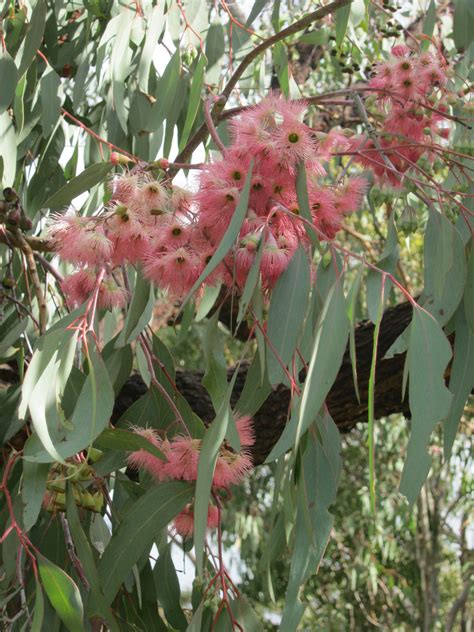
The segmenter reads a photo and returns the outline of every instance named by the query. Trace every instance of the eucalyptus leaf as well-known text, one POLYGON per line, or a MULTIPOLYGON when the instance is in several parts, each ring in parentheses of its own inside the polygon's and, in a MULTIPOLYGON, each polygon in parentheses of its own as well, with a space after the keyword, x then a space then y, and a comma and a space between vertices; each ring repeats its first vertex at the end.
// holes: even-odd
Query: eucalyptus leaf
POLYGON ((296 448, 301 437, 315 419, 336 377, 340 367, 346 346, 349 332, 349 324, 346 312, 346 307, 342 284, 342 279, 338 279, 330 291, 318 321, 313 349, 304 385, 298 415, 294 414, 286 426, 280 438, 265 461, 270 462, 283 454, 291 448, 296 448), (325 367, 323 372, 320 367, 325 367))
POLYGON ((407 497, 410 505, 414 503, 429 473, 432 459, 428 452, 430 436, 437 423, 448 415, 453 397, 445 384, 444 372, 452 354, 450 344, 440 326, 432 316, 419 309, 414 309, 410 331, 410 340, 407 359, 409 375, 409 402, 412 415, 411 432, 399 490, 407 497))
POLYGON ((300 330, 306 313, 310 287, 310 271, 307 253, 301 245, 295 252, 288 266, 279 278, 273 290, 268 316, 267 327, 267 335, 270 342, 267 344, 266 363, 269 380, 272 385, 280 383, 284 376, 283 366, 287 366, 295 352, 300 330))
POLYGON ((444 449, 444 457, 446 461, 450 456, 462 414, 467 400, 474 386, 474 333, 467 322, 462 303, 458 309, 455 322, 455 337, 453 359, 449 383, 449 389, 453 396, 448 415, 443 425, 444 449))
POLYGON ((37 561, 39 573, 41 581, 49 600, 63 623, 70 632, 83 632, 84 628, 83 617, 83 605, 80 591, 75 583, 63 570, 41 555, 38 555, 37 561))
POLYGON ((104 594, 108 603, 111 603, 125 578, 142 554, 149 548, 159 532, 163 528, 178 514, 191 499, 194 493, 193 487, 189 484, 178 482, 171 482, 151 487, 141 498, 134 503, 117 530, 113 535, 99 563, 98 570, 104 594))
POLYGON ((2 48, 0 51, 0 75, 2 79, 2 89, 0 92, 0 114, 2 114, 11 104, 15 96, 15 90, 17 85, 18 73, 15 63, 7 51, 2 48))
POLYGON ((104 163, 93 165, 87 168, 80 174, 72 179, 44 202, 44 207, 55 210, 60 209, 66 206, 75 198, 86 191, 88 191, 95 185, 103 181, 113 166, 109 161, 104 163))

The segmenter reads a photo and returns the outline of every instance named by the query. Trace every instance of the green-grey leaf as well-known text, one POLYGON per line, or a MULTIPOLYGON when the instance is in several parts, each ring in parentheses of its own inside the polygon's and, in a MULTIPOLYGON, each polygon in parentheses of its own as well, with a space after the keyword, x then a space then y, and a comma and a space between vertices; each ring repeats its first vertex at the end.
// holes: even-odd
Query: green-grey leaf
POLYGON ((153 107, 153 113, 154 129, 157 129, 168 116, 172 108, 182 108, 182 102, 176 104, 175 97, 176 92, 180 78, 180 70, 181 64, 180 51, 179 46, 168 64, 158 84, 157 101, 153 107))
POLYGON ((268 2, 268 0, 255 0, 249 15, 246 22, 246 27, 250 26, 263 10, 265 6, 268 2))
POLYGON ((450 456, 452 448, 466 401, 474 386, 474 334, 466 320, 465 312, 462 303, 458 309, 455 322, 455 336, 454 351, 449 384, 449 390, 454 396, 452 400, 448 416, 443 425, 444 433, 444 457, 447 461, 450 456))
POLYGON ((49 600, 64 624, 70 632, 83 632, 84 628, 83 617, 83 606, 81 596, 78 588, 74 581, 61 569, 40 554, 37 558, 39 572, 42 583, 49 600))
POLYGON ((349 20, 351 9, 351 5, 350 3, 337 9, 335 13, 336 46, 340 47, 345 36, 349 20))
POLYGON ((329 508, 335 501, 340 478, 342 463, 340 454, 341 448, 341 440, 339 430, 328 413, 319 418, 308 434, 308 442, 303 455, 298 482, 294 547, 291 563, 289 581, 285 601, 285 606, 280 628, 289 632, 296 629, 306 606, 298 600, 299 588, 319 566, 334 522, 334 516, 329 512, 329 508))
POLYGON ((214 471, 220 447, 226 435, 230 420, 231 414, 229 403, 237 373, 235 372, 227 391, 226 397, 216 417, 204 435, 198 465, 194 517, 194 535, 196 558, 196 566, 198 573, 202 573, 203 566, 204 541, 207 522, 208 509, 214 471))
MULTIPOLYGON (((434 29, 436 22, 436 5, 434 0, 431 0, 423 24, 423 34, 427 35, 428 37, 432 37, 434 29)), ((427 50, 430 44, 429 40, 424 40, 421 44, 421 50, 427 50)))
POLYGON ((454 313, 462 298, 466 276, 466 259, 463 241, 457 229, 445 216, 431 209, 425 235, 424 250, 424 257, 425 285, 421 303, 437 320, 442 325, 446 324, 454 313))
POLYGON ((119 632, 119 628, 100 588, 100 580, 91 546, 84 531, 79 518, 79 514, 71 488, 68 486, 66 503, 67 519, 73 542, 78 556, 90 585, 90 591, 88 597, 89 601, 87 609, 88 614, 97 614, 106 620, 110 629, 113 632, 119 632))
POLYGON ((36 578, 36 585, 35 602, 33 614, 33 618, 31 624, 31 628, 30 632, 42 632, 43 627, 44 609, 44 599, 42 590, 40 582, 36 578))
POLYGON ((187 621, 180 604, 180 597, 181 595, 178 577, 173 562, 171 552, 171 544, 168 544, 160 554, 155 566, 154 572, 156 591, 158 599, 163 608, 167 621, 177 630, 186 630, 187 625, 187 621))
POLYGON ((203 282, 215 269, 224 258, 235 242, 247 212, 253 165, 252 160, 250 166, 246 179, 244 187, 241 193, 240 199, 238 203, 228 227, 220 243, 212 257, 184 300, 184 305, 203 282))
POLYGON ((37 55, 37 51, 40 47, 43 37, 46 21, 47 8, 44 0, 38 0, 34 5, 23 44, 16 56, 16 60, 19 67, 18 75, 21 77, 29 67, 37 55))
POLYGON ((299 210, 302 217, 308 221, 304 225, 305 230, 312 244, 313 248, 319 248, 319 240, 317 234, 311 228, 313 221, 309 205, 309 199, 308 195, 306 169, 304 163, 298 163, 297 169, 296 188, 299 210))
POLYGON ((184 147, 188 140, 199 109, 202 89, 204 80, 204 72, 207 61, 204 55, 200 56, 193 74, 190 91, 186 117, 180 140, 179 147, 180 152, 184 147))
POLYGON ((58 74, 49 66, 43 74, 40 80, 40 93, 42 108, 42 113, 41 122, 43 133, 43 137, 48 137, 52 132, 60 117, 61 98, 59 95, 61 87, 61 80, 58 74))
POLYGON ((112 429, 106 429, 95 439, 94 443, 97 447, 102 448, 123 451, 130 451, 145 450, 160 460, 165 460, 165 457, 159 449, 144 437, 136 433, 117 428, 112 429))
POLYGON ((455 44, 457 49, 462 52, 467 49, 473 40, 474 35, 474 12, 472 8, 470 0, 455 0, 454 5, 453 31, 455 44))
POLYGON ((148 93, 148 84, 151 64, 158 40, 162 32, 166 22, 165 11, 165 3, 158 3, 153 9, 150 18, 147 23, 147 31, 144 45, 141 54, 138 69, 138 81, 139 89, 144 93, 148 93))
POLYGON ((287 366, 293 356, 298 339, 300 330, 306 313, 310 287, 310 272, 308 256, 304 248, 300 246, 295 252, 287 268, 279 278, 272 292, 272 296, 268 316, 267 335, 272 345, 267 344, 266 362, 269 380, 272 385, 276 385, 282 381, 284 376, 284 370, 281 364, 287 366))
POLYGON ((257 249, 257 253, 254 261, 248 273, 242 294, 239 301, 239 307, 237 319, 237 325, 239 325, 245 315, 248 306, 251 301, 258 284, 260 271, 260 266, 263 253, 265 239, 261 238, 257 249))
POLYGON ((317 416, 336 377, 340 367, 346 346, 349 332, 349 323, 346 312, 346 307, 342 284, 342 277, 335 282, 328 295, 323 309, 318 320, 314 345, 301 399, 299 414, 294 414, 284 430, 280 438, 267 458, 267 462, 271 461, 285 453, 289 449, 297 446, 300 438, 317 416))
POLYGON ((407 498, 411 506, 414 503, 429 472, 431 465, 431 457, 428 452, 430 436, 436 424, 447 416, 452 402, 452 395, 445 384, 444 373, 452 354, 449 342, 437 321, 430 315, 419 309, 414 308, 407 359, 409 375, 409 402, 412 415, 411 430, 406 459, 403 467, 400 490, 407 498))
POLYGON ((8 319, 8 329, 4 329, 3 325, 7 324, 6 319, 0 328, 0 357, 5 356, 10 347, 11 347, 16 343, 23 332, 24 332, 28 325, 28 320, 27 318, 20 320, 16 318, 8 319))
POLYGON ((466 282, 464 293, 464 304, 466 317, 472 332, 474 332, 474 244, 471 244, 471 250, 468 258, 466 282))
POLYGON ((140 274, 138 274, 136 284, 123 329, 117 339, 115 346, 117 348, 127 345, 135 339, 143 330, 149 322, 151 318, 155 299, 153 285, 140 274))
POLYGON ((35 525, 38 518, 46 489, 46 481, 50 466, 49 464, 41 464, 29 462, 25 460, 23 463, 23 484, 22 488, 23 510, 23 525, 26 533, 35 525))
POLYGON ((206 362, 206 370, 202 380, 203 385, 205 386, 211 397, 214 408, 217 413, 226 397, 228 387, 226 366, 223 352, 222 337, 218 329, 219 315, 217 311, 208 321, 205 328, 203 341, 204 345, 204 351, 206 362))
MULTIPOLYGON (((399 258, 398 237, 393 215, 393 213, 388 222, 388 230, 386 243, 380 259, 377 264, 377 267, 391 274, 394 273, 399 258)), ((370 268, 367 275, 367 303, 369 318, 375 323, 378 317, 382 280, 382 273, 370 268)), ((390 279, 386 278, 385 283, 384 295, 382 302, 382 309, 385 305, 385 301, 390 290, 391 283, 390 279)))
POLYGON ((92 165, 87 168, 77 176, 72 179, 43 203, 44 208, 57 209, 62 208, 69 204, 73 199, 82 193, 89 190, 95 185, 103 181, 113 167, 112 163, 108 162, 92 165))
POLYGON ((7 51, 2 49, 0 51, 0 76, 2 80, 2 88, 0 92, 0 115, 10 106, 15 96, 15 92, 18 78, 18 72, 15 63, 7 51))
POLYGON ((17 142, 14 125, 12 119, 6 111, 0 114, 0 175, 2 187, 13 186, 14 184, 16 173, 17 149, 17 142))
POLYGON ((194 487, 188 484, 180 482, 172 482, 154 486, 135 502, 114 534, 100 561, 98 570, 104 594, 109 604, 113 600, 121 585, 133 566, 152 543, 159 533, 184 507, 192 499, 194 492, 194 487))
MULTIPOLYGON (((33 435, 25 452, 25 458, 39 462, 50 462, 52 458, 61 461, 88 447, 107 425, 113 410, 114 400, 114 392, 102 358, 91 345, 89 349, 90 356, 89 371, 78 398, 72 415, 67 424, 61 424, 54 399, 47 399, 45 411, 35 424, 35 429, 44 429, 41 424, 45 423, 52 446, 48 444, 48 438, 43 435, 39 437, 44 446, 45 450, 41 450, 37 437, 33 435)), ((30 404, 30 413, 34 421, 37 414, 35 407, 36 396, 40 398, 44 384, 34 390, 35 399, 30 404)))

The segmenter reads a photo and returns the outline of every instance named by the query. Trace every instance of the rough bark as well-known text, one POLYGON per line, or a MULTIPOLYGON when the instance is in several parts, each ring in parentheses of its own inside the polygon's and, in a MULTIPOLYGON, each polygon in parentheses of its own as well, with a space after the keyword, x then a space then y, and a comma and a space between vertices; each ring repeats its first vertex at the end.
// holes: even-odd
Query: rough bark
MULTIPOLYGON (((367 405, 368 383, 372 354, 374 325, 366 320, 357 326, 355 334, 359 390, 361 401, 357 400, 353 383, 350 355, 347 348, 338 376, 327 398, 328 409, 341 432, 349 432, 358 421, 367 421, 367 405)), ((412 308, 408 302, 386 310, 381 324, 379 340, 375 396, 375 413, 378 418, 394 413, 401 412, 408 414, 408 404, 406 400, 402 402, 402 381, 405 353, 390 359, 383 359, 386 351, 411 321, 412 308)), ((256 441, 253 451, 254 464, 261 464, 277 441, 286 423, 290 394, 287 388, 279 386, 269 396, 255 417, 256 441)), ((210 398, 201 383, 202 371, 177 371, 176 383, 179 390, 196 413, 206 422, 212 421, 214 413, 210 398)), ((117 419, 133 402, 145 392, 146 388, 138 375, 130 378, 119 394, 114 415, 117 419)), ((247 366, 241 366, 232 397, 232 404, 237 401, 245 381, 247 366)))
MULTIPOLYGON (((345 353, 339 373, 327 399, 328 408, 341 433, 349 432, 359 421, 367 421, 368 397, 368 383, 372 354, 374 325, 369 321, 364 321, 357 325, 355 335, 360 403, 357 399, 354 387, 349 349, 345 353)), ((375 414, 377 418, 400 412, 409 415, 408 400, 402 401, 402 385, 405 354, 398 355, 391 359, 384 359, 385 353, 410 322, 413 309, 409 303, 403 303, 386 310, 382 320, 379 338, 375 396, 375 414)), ((282 385, 271 392, 264 404, 255 416, 256 443, 253 449, 254 464, 261 464, 277 441, 286 423, 290 396, 289 390, 282 385)), ((207 423, 212 421, 214 413, 210 398, 201 382, 203 371, 177 370, 176 386, 189 403, 192 409, 207 423)), ((134 401, 146 392, 146 387, 138 375, 132 375, 120 392, 116 400, 113 419, 118 419, 134 401)), ((235 405, 243 387, 247 372, 247 365, 241 365, 231 401, 235 405)), ((3 366, 0 370, 0 386, 17 382, 18 376, 11 367, 3 366)), ((20 433, 16 447, 20 449, 24 433, 20 433)))

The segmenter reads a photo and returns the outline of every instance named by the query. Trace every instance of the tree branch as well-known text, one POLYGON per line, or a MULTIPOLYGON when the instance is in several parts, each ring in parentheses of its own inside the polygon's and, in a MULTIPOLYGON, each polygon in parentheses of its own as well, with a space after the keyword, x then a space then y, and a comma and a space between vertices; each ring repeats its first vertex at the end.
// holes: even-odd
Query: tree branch
MULTIPOLYGON (((360 404, 354 390, 349 349, 346 350, 339 373, 327 399, 328 409, 341 432, 348 432, 360 421, 367 422, 368 400, 368 386, 373 345, 373 323, 366 321, 358 325, 355 332, 357 363, 359 382, 360 404)), ((409 414, 408 402, 401 399, 405 353, 390 359, 383 358, 391 345, 410 323, 413 309, 408 302, 386 310, 381 322, 377 358, 377 381, 375 389, 375 417, 378 418, 399 412, 409 414)), ((262 464, 281 434, 286 423, 290 398, 290 390, 281 385, 272 391, 255 416, 256 442, 252 450, 255 465, 262 464)), ((178 389, 188 402, 195 413, 208 423, 212 421, 215 415, 210 398, 201 382, 203 371, 178 370, 175 381, 178 389)), ((118 395, 113 418, 117 421, 133 402, 146 392, 147 388, 138 375, 133 375, 118 395)), ((242 365, 239 370, 231 400, 231 405, 235 406, 245 383, 248 365, 242 365)))
MULTIPOLYGON (((302 30, 310 25, 314 22, 321 19, 334 12, 338 9, 351 3, 354 0, 335 0, 335 1, 307 15, 281 31, 266 39, 257 46, 244 57, 224 88, 220 96, 224 98, 216 103, 211 112, 212 119, 216 125, 221 118, 223 108, 225 104, 239 80, 245 71, 256 58, 266 50, 278 42, 302 30)), ((204 122, 191 138, 183 149, 178 155, 173 162, 176 163, 187 163, 195 150, 208 136, 209 132, 207 124, 204 122)), ((169 174, 172 179, 177 172, 177 169, 170 169, 169 174)))

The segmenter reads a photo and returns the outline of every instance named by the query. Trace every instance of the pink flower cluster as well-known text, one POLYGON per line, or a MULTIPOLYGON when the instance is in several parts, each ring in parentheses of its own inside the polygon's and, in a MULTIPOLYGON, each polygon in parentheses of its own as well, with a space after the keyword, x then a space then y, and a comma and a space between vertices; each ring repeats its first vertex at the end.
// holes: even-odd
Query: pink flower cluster
MULTIPOLYGON (((128 459, 130 466, 147 471, 156 481, 177 480, 192 482, 197 480, 198 465, 202 443, 201 439, 195 439, 178 435, 170 440, 161 440, 154 429, 134 428, 136 432, 145 438, 162 452, 166 458, 166 462, 143 449, 131 453, 128 459)), ((236 418, 235 422, 241 445, 240 453, 235 452, 225 443, 221 446, 215 467, 212 486, 216 490, 227 490, 233 485, 238 484, 252 468, 252 461, 248 448, 252 446, 255 440, 251 418, 247 416, 241 416, 236 418)), ((185 537, 193 534, 194 521, 193 505, 189 504, 176 518, 174 524, 176 531, 185 537)), ((213 528, 217 526, 218 518, 218 510, 216 506, 210 505, 208 511, 208 527, 213 528)))
POLYGON ((123 288, 120 265, 125 262, 140 263, 146 276, 172 297, 181 298, 189 292, 214 254, 236 211, 252 164, 249 199, 246 214, 234 247, 204 282, 209 285, 221 283, 241 289, 261 247, 260 273, 263 289, 271 289, 287 266, 296 248, 301 244, 310 251, 305 222, 309 221, 321 240, 332 240, 341 227, 342 218, 360 207, 367 184, 364 177, 347 177, 344 182, 328 184, 322 179, 326 175, 325 164, 335 152, 355 152, 357 161, 375 172, 378 178, 399 188, 405 171, 416 164, 422 154, 429 153, 434 133, 444 137, 448 132, 443 114, 446 110, 446 75, 441 57, 428 51, 415 55, 404 44, 393 48, 391 60, 380 64, 368 87, 375 92, 384 119, 378 142, 367 136, 348 137, 332 129, 328 134, 318 133, 302 121, 308 104, 303 100, 292 103, 272 94, 256 106, 246 109, 230 123, 230 144, 221 159, 203 167, 197 193, 192 193, 153 179, 143 167, 136 167, 129 173, 115 177, 111 183, 111 200, 100 214, 93 217, 79 217, 67 214, 56 218, 50 232, 53 244, 59 255, 81 269, 65 279, 62 289, 73 306, 85 301, 95 286, 98 270, 105 272, 98 296, 98 307, 123 307, 128 297, 123 288), (299 164, 306 167, 311 220, 301 218, 295 183, 299 164))
POLYGON ((447 110, 444 90, 447 80, 444 65, 441 57, 427 51, 416 56, 405 44, 393 47, 391 59, 378 65, 375 76, 370 80, 369 87, 377 91, 377 99, 382 108, 384 119, 379 142, 383 155, 372 140, 359 136, 351 139, 351 150, 361 152, 356 160, 361 164, 373 170, 377 177, 383 181, 387 181, 395 187, 401 187, 403 173, 417 162, 421 156, 429 151, 429 147, 432 142, 432 134, 446 138, 449 132, 443 113, 447 110))
POLYGON ((298 164, 304 163, 308 176, 308 190, 312 219, 321 239, 332 239, 340 228, 343 215, 358 210, 366 187, 366 179, 354 177, 334 186, 322 185, 321 178, 325 173, 324 165, 334 150, 349 147, 345 135, 332 131, 328 134, 317 133, 301 121, 307 106, 305 102, 292 103, 271 95, 258 105, 245 111, 231 123, 232 142, 222 159, 203 168, 198 191, 194 194, 152 179, 145 171, 136 169, 128 174, 115 177, 111 183, 111 200, 101 213, 92 217, 79 217, 69 214, 54 217, 50 230, 52 243, 59 256, 81 268, 64 280, 63 290, 72 305, 81 304, 90 294, 100 267, 106 270, 99 294, 99 307, 123 306, 128 296, 121 287, 119 266, 124 262, 141 263, 145 276, 175 297, 183 297, 191 288, 211 258, 229 225, 241 197, 247 174, 253 161, 248 209, 236 245, 221 264, 206 280, 207 284, 242 285, 256 257, 257 249, 262 241, 261 275, 264 288, 271 288, 287 266, 298 244, 308 245, 308 237, 299 213, 295 182, 298 164))
POLYGON ((308 104, 304 101, 288 102, 276 96, 270 96, 258 105, 247 110, 230 124, 232 143, 221 160, 207 165, 201 177, 200 188, 196 197, 198 204, 198 227, 212 248, 219 243, 238 205, 247 175, 253 159, 248 210, 236 246, 222 264, 219 274, 228 285, 235 279, 241 287, 256 258, 259 246, 263 239, 260 269, 264 288, 271 288, 285 269, 299 244, 309 246, 305 223, 301 220, 295 184, 298 165, 304 163, 308 176, 308 192, 312 221, 321 239, 332 239, 340 228, 343 216, 358 209, 366 188, 366 181, 362 178, 348 178, 344 184, 329 186, 322 184, 321 177, 325 175, 324 163, 329 159, 335 149, 345 149, 349 143, 343 134, 332 131, 328 134, 319 134, 301 121, 308 104))

